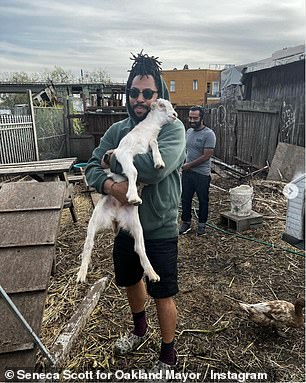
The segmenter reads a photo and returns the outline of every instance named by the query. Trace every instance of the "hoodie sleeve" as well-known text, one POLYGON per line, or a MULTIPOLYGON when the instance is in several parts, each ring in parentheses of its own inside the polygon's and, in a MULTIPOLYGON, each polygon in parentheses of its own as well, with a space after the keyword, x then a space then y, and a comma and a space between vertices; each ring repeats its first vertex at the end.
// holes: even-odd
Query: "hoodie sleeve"
POLYGON ((113 148, 111 132, 111 128, 110 128, 101 139, 98 147, 93 150, 92 156, 88 162, 85 172, 86 179, 89 185, 95 188, 97 192, 104 194, 103 191, 103 185, 106 179, 107 179, 107 175, 101 166, 101 161, 106 151, 113 148))
POLYGON ((98 192, 103 194, 103 185, 106 180, 108 176, 105 172, 101 165, 101 161, 104 155, 107 151, 111 149, 115 149, 118 145, 122 137, 129 131, 131 127, 131 123, 129 119, 126 119, 122 121, 111 125, 109 129, 105 132, 104 136, 100 139, 100 143, 98 147, 94 149, 94 150, 86 168, 85 173, 87 181, 90 186, 95 188, 98 192))

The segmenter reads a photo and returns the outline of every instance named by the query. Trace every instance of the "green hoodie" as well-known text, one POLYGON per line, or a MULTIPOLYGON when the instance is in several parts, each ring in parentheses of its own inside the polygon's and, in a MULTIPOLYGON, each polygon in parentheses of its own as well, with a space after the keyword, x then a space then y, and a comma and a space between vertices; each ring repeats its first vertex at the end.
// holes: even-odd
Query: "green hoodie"
MULTIPOLYGON (((158 140, 159 149, 165 165, 165 169, 155 169, 151 152, 134 156, 134 164, 138 172, 138 180, 146 185, 143 190, 141 197, 143 202, 139 207, 139 214, 144 233, 145 239, 162 239, 175 237, 178 233, 177 224, 177 220, 178 208, 181 196, 181 191, 180 168, 185 158, 185 129, 183 123, 177 119, 176 121, 164 125, 159 133, 158 140)), ((120 141, 137 124, 129 115, 129 117, 110 126, 102 138, 98 147, 94 150, 86 168, 86 177, 89 185, 93 187, 101 194, 104 182, 108 178, 101 166, 101 160, 106 151, 117 147, 120 141)), ((118 174, 122 174, 122 169, 120 164, 113 155, 111 162, 111 171, 118 174)), ((163 82, 162 90, 158 96, 164 98, 169 98, 167 88, 163 82)), ((128 103, 127 107, 130 116, 130 105, 128 103)))

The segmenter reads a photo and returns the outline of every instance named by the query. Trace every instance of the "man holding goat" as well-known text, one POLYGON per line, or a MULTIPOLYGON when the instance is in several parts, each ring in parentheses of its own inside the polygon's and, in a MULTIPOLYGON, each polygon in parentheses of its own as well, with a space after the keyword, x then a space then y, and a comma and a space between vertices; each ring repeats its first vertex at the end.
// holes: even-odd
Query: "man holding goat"
MULTIPOLYGON (((178 237, 177 218, 181 192, 180 169, 185 159, 185 128, 181 121, 177 119, 163 126, 157 139, 159 148, 165 167, 161 169, 155 168, 152 153, 137 154, 134 158, 134 164, 138 173, 138 181, 145 185, 141 195, 142 203, 139 207, 139 215, 143 230, 147 255, 154 269, 161 279, 157 282, 153 282, 146 279, 146 285, 143 278, 143 269, 139 261, 139 257, 134 251, 134 240, 125 230, 120 230, 114 240, 113 257, 116 281, 117 285, 126 288, 127 298, 130 306, 134 324, 133 331, 118 339, 115 344, 115 352, 122 355, 132 352, 143 342, 148 334, 148 328, 145 310, 145 302, 148 294, 154 299, 156 306, 161 335, 161 347, 159 357, 154 367, 156 371, 171 369, 177 362, 177 357, 174 342, 177 318, 176 306, 173 298, 178 291, 177 273, 178 237)), ((86 169, 86 177, 89 184, 102 194, 110 194, 123 204, 128 204, 126 196, 128 185, 127 181, 115 182, 108 176, 101 164, 102 159, 108 162, 111 172, 122 175, 122 168, 115 155, 112 151, 117 147, 121 139, 141 121, 145 119, 150 110, 150 105, 159 98, 169 99, 169 94, 161 75, 160 63, 157 59, 142 53, 132 57, 133 63, 127 82, 126 91, 127 109, 129 117, 112 125, 101 139, 100 145, 95 149, 86 169)))

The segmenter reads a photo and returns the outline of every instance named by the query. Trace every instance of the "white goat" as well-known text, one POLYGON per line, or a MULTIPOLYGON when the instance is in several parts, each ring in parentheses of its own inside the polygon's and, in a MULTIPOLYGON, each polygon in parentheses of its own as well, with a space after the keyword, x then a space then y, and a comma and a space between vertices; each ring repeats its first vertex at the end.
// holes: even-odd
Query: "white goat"
POLYGON ((176 119, 177 115, 169 101, 163 99, 159 99, 151 104, 151 109, 146 118, 136 126, 120 141, 119 145, 114 151, 117 159, 121 164, 125 177, 112 173, 108 171, 110 177, 116 182, 120 182, 128 179, 128 190, 126 195, 130 204, 126 205, 122 205, 119 201, 110 195, 102 195, 94 210, 87 229, 87 235, 83 249, 81 266, 77 276, 77 281, 85 281, 96 234, 100 231, 104 229, 113 227, 117 231, 121 228, 127 231, 133 236, 135 241, 134 250, 139 255, 141 264, 144 270, 144 274, 152 281, 156 282, 161 279, 154 270, 146 254, 144 242, 143 232, 138 213, 138 205, 143 202, 138 195, 136 183, 138 173, 133 163, 133 159, 136 154, 146 153, 151 148, 155 168, 163 168, 165 166, 158 148, 157 138, 162 126, 176 119))

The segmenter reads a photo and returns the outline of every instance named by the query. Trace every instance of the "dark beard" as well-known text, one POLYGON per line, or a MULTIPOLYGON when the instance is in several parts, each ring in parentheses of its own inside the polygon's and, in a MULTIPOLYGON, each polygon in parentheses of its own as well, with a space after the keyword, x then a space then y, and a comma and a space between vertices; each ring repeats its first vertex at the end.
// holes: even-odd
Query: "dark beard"
POLYGON ((201 121, 200 121, 196 123, 191 123, 189 124, 191 128, 195 129, 193 130, 198 130, 201 126, 201 121))
POLYGON ((141 104, 137 104, 133 106, 132 111, 132 118, 138 123, 144 120, 150 111, 150 108, 145 105, 141 104), (142 116, 141 117, 136 115, 136 113, 134 111, 135 108, 139 106, 142 106, 145 110, 146 108, 146 113, 142 116))

